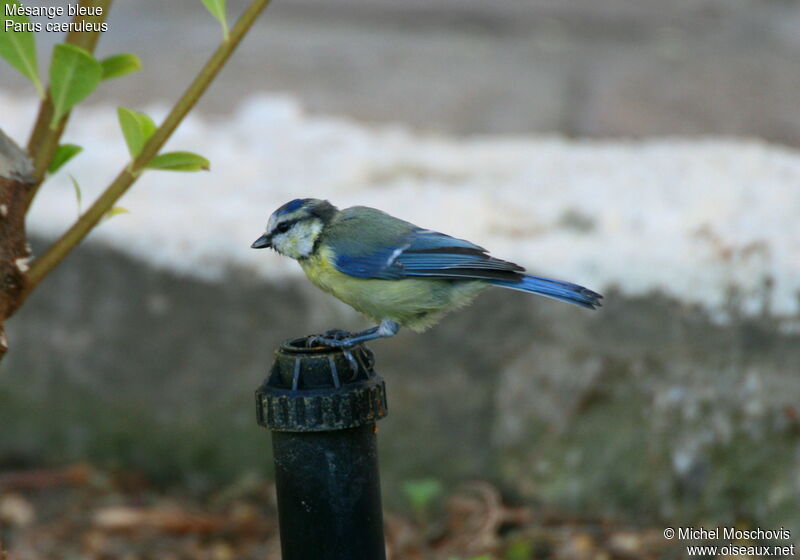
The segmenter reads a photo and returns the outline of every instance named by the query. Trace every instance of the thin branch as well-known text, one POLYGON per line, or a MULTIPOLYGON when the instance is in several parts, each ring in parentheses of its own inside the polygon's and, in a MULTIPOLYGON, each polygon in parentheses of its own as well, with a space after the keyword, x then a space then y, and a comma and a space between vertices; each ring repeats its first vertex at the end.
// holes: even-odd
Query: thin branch
POLYGON ((35 260, 28 275, 28 294, 32 291, 41 281, 94 227, 136 180, 148 163, 159 151, 183 119, 197 102, 241 41, 258 16, 269 4, 271 0, 253 0, 231 30, 228 40, 223 41, 172 109, 164 121, 147 142, 139 155, 130 165, 126 165, 112 183, 75 223, 39 258, 35 260))
MULTIPOLYGON (((69 112, 62 117, 54 130, 49 127, 53 114, 53 105, 51 95, 48 88, 46 96, 41 102, 37 118, 28 143, 27 150, 33 161, 35 182, 29 193, 27 203, 29 207, 43 181, 49 165, 55 154, 69 117, 69 112)), ((81 0, 79 4, 80 8, 89 7, 102 7, 102 15, 83 16, 75 15, 72 21, 75 25, 84 22, 91 24, 102 24, 106 19, 112 0, 81 0)), ((100 35, 100 31, 70 31, 67 36, 65 42, 81 47, 91 53, 93 53, 100 35)))

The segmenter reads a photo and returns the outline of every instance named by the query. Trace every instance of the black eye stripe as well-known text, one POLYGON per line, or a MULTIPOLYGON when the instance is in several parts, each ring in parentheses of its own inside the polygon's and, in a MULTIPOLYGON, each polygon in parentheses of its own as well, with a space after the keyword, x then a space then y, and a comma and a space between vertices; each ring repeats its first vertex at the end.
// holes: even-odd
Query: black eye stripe
POLYGON ((284 233, 288 231, 298 220, 291 220, 282 222, 275 227, 275 233, 284 233))

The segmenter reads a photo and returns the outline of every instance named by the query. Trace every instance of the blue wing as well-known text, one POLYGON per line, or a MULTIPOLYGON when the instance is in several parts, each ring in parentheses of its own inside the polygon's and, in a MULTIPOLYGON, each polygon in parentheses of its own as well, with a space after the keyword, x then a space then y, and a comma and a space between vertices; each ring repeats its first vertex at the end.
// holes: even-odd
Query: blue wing
POLYGON ((601 305, 602 296, 581 286, 567 282, 526 275, 523 267, 488 255, 485 249, 468 241, 459 239, 434 231, 423 229, 373 209, 358 207, 344 212, 354 211, 344 218, 337 234, 332 235, 328 242, 334 252, 334 266, 341 272, 353 277, 369 279, 399 280, 407 278, 421 278, 463 280, 482 280, 496 286, 534 293, 593 309, 601 305))
POLYGON ((335 266, 341 273, 360 278, 397 279, 417 277, 464 279, 497 279, 514 280, 524 268, 515 264, 489 256, 486 250, 468 241, 455 238, 441 233, 414 227, 409 230, 391 232, 395 235, 379 234, 379 243, 374 243, 370 250, 348 251, 334 244, 335 266))

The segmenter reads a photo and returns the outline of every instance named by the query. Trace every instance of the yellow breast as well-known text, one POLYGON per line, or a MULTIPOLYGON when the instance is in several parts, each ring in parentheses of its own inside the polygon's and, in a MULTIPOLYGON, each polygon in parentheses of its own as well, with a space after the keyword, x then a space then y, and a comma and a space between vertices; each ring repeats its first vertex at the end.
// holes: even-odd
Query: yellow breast
POLYGON ((384 301, 387 290, 392 290, 394 282, 384 280, 355 278, 339 272, 334 265, 334 256, 331 250, 327 248, 322 248, 314 255, 301 261, 301 265, 308 278, 320 289, 333 295, 363 313, 378 321, 386 317, 387 309, 384 301))
POLYGON ((338 271, 334 265, 334 255, 330 248, 322 247, 312 256, 299 262, 307 276, 317 287, 333 295, 362 313, 378 321, 390 319, 415 331, 421 331, 435 323, 445 312, 466 305, 481 291, 487 287, 481 282, 456 282, 432 279, 413 279, 391 280, 354 278, 338 271))

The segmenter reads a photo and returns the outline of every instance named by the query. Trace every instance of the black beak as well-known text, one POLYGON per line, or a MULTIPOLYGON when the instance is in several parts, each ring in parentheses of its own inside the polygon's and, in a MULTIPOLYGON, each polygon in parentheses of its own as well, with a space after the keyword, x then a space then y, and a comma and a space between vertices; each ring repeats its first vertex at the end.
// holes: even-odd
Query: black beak
POLYGON ((251 248, 259 249, 263 248, 267 248, 271 247, 271 237, 265 233, 255 241, 252 243, 251 248))

